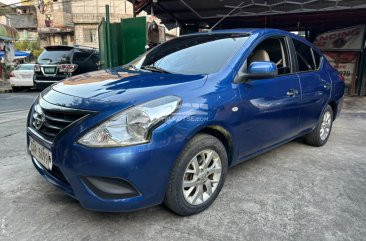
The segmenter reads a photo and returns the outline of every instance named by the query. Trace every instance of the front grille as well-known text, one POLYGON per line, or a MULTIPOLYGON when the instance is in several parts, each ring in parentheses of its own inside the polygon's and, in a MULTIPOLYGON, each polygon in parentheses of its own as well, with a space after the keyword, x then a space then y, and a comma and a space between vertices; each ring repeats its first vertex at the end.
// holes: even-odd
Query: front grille
POLYGON ((52 170, 48 170, 48 172, 59 180, 63 182, 69 186, 71 185, 69 183, 61 171, 57 166, 53 165, 52 170))
POLYGON ((49 141, 53 142, 54 138, 65 128, 88 114, 84 111, 80 111, 76 110, 57 107, 53 109, 44 107, 39 104, 36 104, 33 109, 33 112, 31 118, 31 122, 32 128, 36 130, 38 134, 39 134, 44 138, 49 141))

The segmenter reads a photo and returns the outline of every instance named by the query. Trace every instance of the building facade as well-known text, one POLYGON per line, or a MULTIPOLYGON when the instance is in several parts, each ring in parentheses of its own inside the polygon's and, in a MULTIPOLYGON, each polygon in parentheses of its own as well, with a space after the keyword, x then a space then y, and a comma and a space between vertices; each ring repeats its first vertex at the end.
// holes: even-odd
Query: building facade
POLYGON ((31 5, 28 6, 22 6, 8 7, 6 12, 4 12, 0 18, 0 23, 7 25, 14 28, 18 31, 19 35, 19 41, 38 41, 38 33, 37 28, 38 24, 37 19, 37 12, 35 6, 31 5))
POLYGON ((72 10, 72 17, 74 25, 75 33, 75 44, 85 46, 99 48, 98 31, 98 26, 102 19, 105 15, 105 5, 109 4, 110 8, 110 18, 111 22, 120 22, 121 18, 128 18, 132 17, 133 12, 131 3, 125 0, 86 0, 82 1, 73 1, 71 6, 72 10))
MULTIPOLYGON (((50 45, 78 45, 99 48, 98 27, 103 17, 105 17, 105 6, 110 5, 110 22, 119 22, 124 18, 131 18, 133 15, 133 5, 128 0, 80 0, 76 1, 64 0, 27 0, 17 6, 13 7, 7 7, 7 13, 0 17, 0 22, 12 26, 18 30, 20 36, 20 40, 38 40, 41 48, 50 45)), ((163 35, 167 39, 177 36, 177 30, 168 31, 165 28, 166 35, 163 35)), ((146 16, 146 12, 141 12, 138 16, 146 16)), ((148 23, 152 21, 151 16, 147 16, 148 23)), ((5 11, 4 6, 1 10, 5 11)))
POLYGON ((41 48, 48 45, 70 45, 74 44, 74 26, 72 20, 72 16, 71 9, 72 1, 66 0, 38 0, 34 3, 37 9, 37 14, 38 30, 40 41, 41 48))

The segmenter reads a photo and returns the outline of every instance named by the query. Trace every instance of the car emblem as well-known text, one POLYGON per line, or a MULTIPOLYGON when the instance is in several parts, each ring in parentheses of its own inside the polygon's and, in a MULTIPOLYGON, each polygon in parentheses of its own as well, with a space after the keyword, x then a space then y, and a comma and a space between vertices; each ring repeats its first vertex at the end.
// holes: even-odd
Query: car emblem
POLYGON ((41 106, 38 103, 34 108, 33 121, 33 126, 38 130, 42 127, 45 121, 45 115, 43 111, 42 110, 41 106))

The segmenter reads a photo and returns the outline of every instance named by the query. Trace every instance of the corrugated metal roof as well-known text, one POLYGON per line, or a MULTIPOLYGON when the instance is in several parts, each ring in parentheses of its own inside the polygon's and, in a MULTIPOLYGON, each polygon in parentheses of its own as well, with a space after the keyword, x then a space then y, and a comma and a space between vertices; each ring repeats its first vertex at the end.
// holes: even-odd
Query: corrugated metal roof
POLYGON ((9 26, 2 24, 0 24, 0 39, 5 40, 17 40, 19 37, 18 32, 13 28, 9 26))

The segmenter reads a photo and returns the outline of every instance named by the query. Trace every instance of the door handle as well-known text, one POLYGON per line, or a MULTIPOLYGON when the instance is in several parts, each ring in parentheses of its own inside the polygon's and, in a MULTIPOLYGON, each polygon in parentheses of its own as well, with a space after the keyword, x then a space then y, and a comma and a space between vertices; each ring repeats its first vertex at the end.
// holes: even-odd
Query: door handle
POLYGON ((297 89, 290 89, 289 91, 288 89, 287 95, 291 97, 298 95, 298 93, 299 93, 297 89))
POLYGON ((329 83, 324 83, 323 87, 328 90, 331 88, 331 84, 329 83))

